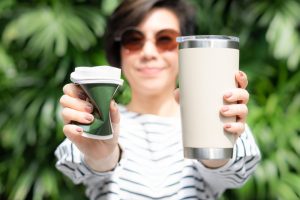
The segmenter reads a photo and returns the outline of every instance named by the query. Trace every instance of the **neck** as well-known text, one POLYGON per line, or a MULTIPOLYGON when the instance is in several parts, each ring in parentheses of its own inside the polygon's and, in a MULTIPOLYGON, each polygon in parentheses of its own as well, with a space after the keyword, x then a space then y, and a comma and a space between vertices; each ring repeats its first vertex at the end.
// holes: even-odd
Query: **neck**
POLYGON ((143 114, 152 114, 162 116, 173 116, 177 114, 179 110, 179 106, 177 102, 176 103, 172 90, 171 92, 167 92, 162 95, 163 94, 157 95, 144 95, 140 94, 132 93, 132 97, 130 102, 127 106, 127 109, 131 111, 143 114))

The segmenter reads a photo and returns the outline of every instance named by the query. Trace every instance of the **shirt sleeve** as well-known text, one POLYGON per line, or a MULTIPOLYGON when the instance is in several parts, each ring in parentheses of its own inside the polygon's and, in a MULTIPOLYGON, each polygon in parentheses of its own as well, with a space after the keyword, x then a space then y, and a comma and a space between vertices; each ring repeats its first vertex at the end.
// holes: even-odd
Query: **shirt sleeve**
POLYGON ((123 159, 123 155, 122 153, 120 161, 114 169, 110 171, 106 172, 98 172, 93 170, 84 162, 83 155, 79 150, 69 139, 65 139, 57 148, 55 152, 55 156, 57 157, 56 168, 68 177, 74 182, 72 183, 78 184, 82 183, 87 186, 90 185, 100 184, 105 181, 108 177, 112 175, 120 168, 123 159))
POLYGON ((246 126, 245 132, 241 134, 241 135, 237 140, 233 150, 234 150, 233 157, 227 164, 219 168, 215 169, 211 169, 206 167, 201 163, 195 160, 196 165, 208 186, 213 191, 211 191, 215 196, 219 196, 221 194, 227 189, 234 188, 238 188, 242 186, 254 172, 257 165, 261 159, 261 155, 258 147, 250 130, 248 126, 246 126))

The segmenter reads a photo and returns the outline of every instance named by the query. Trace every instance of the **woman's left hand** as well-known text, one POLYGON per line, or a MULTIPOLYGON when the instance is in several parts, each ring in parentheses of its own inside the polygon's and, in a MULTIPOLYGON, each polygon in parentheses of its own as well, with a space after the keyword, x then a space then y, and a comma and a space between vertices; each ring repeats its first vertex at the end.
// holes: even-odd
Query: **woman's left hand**
POLYGON ((247 90, 245 89, 248 85, 248 81, 247 77, 245 73, 241 71, 239 71, 235 76, 236 81, 238 86, 238 88, 232 89, 226 92, 223 97, 226 102, 230 104, 228 105, 224 105, 220 110, 221 114, 226 117, 236 117, 236 122, 228 123, 224 124, 224 129, 229 132, 239 135, 244 132, 245 128, 246 116, 247 118, 248 112, 248 108, 246 104, 248 103, 249 98, 249 94, 247 90))
MULTIPOLYGON (((244 132, 246 119, 248 112, 247 104, 249 99, 249 94, 247 90, 245 89, 248 85, 248 81, 247 77, 245 73, 241 71, 240 71, 235 74, 235 78, 237 83, 238 88, 235 88, 230 90, 225 93, 223 97, 226 102, 230 104, 228 105, 224 105, 220 110, 221 114, 226 117, 236 117, 236 122, 224 124, 224 129, 229 132, 239 135, 244 132)), ((174 96, 176 101, 179 103, 180 101, 179 89, 177 88, 174 92, 174 96)))
MULTIPOLYGON (((224 123, 224 129, 229 132, 237 135, 235 136, 240 136, 244 132, 245 128, 245 123, 248 112, 247 104, 249 99, 249 92, 245 89, 248 85, 248 81, 247 77, 245 73, 241 71, 236 73, 235 77, 237 84, 238 88, 231 89, 225 93, 223 97, 225 101, 229 103, 229 105, 224 105, 220 110, 221 114, 226 117, 236 117, 236 122, 228 123, 224 123)), ((224 165, 228 162, 228 159, 224 160, 201 160, 202 164, 209 168, 216 168, 220 167, 224 165)), ((177 88, 174 92, 175 99, 179 104, 180 100, 179 89, 177 88)))

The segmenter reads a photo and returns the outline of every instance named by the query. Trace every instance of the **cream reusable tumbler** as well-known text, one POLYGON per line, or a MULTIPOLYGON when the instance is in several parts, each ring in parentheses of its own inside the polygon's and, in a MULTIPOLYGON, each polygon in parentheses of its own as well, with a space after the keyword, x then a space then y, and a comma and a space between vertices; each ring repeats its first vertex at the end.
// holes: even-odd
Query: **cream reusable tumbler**
POLYGON ((232 157, 233 153, 233 147, 236 139, 234 135, 225 131, 223 127, 225 122, 232 122, 236 121, 236 117, 226 118, 220 114, 220 110, 223 105, 227 104, 223 99, 223 95, 230 89, 237 87, 235 81, 235 74, 239 69, 239 39, 236 37, 216 35, 186 36, 176 38, 179 43, 179 67, 180 101, 181 109, 184 152, 185 158, 200 159, 227 159, 232 157))
POLYGON ((94 121, 90 124, 78 124, 84 129, 83 136, 90 138, 105 140, 113 137, 112 130, 111 120, 110 115, 110 103, 114 95, 119 87, 123 84, 123 80, 121 78, 121 69, 113 67, 107 66, 98 66, 94 67, 76 67, 74 72, 71 73, 71 81, 75 83, 80 85, 87 95, 94 107, 94 121))

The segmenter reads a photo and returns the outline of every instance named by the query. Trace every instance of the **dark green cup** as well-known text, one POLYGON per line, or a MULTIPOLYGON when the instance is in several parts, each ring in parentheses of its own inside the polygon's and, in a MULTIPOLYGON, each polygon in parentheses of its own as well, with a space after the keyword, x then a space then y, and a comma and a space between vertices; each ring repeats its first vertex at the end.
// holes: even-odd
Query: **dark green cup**
POLYGON ((109 139, 113 137, 113 132, 110 115, 110 103, 118 89, 123 82, 120 78, 121 74, 121 70, 117 68, 105 66, 98 67, 78 67, 71 75, 71 80, 82 88, 87 95, 90 101, 94 105, 94 110, 92 114, 94 115, 94 121, 90 124, 83 124, 75 123, 84 129, 83 136, 90 138, 96 139, 100 139, 104 140, 109 139))

